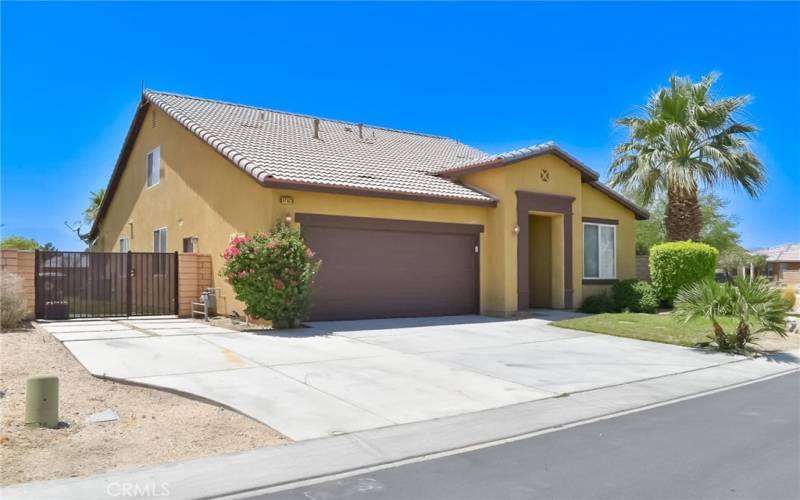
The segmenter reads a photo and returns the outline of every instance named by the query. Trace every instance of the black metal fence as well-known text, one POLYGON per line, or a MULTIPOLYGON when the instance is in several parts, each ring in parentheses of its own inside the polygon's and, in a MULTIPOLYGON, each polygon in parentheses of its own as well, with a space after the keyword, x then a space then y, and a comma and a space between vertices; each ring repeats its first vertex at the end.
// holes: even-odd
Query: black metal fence
POLYGON ((125 253, 37 251, 35 261, 35 313, 37 318, 54 319, 136 316, 178 314, 178 253, 159 253, 129 252, 125 253))

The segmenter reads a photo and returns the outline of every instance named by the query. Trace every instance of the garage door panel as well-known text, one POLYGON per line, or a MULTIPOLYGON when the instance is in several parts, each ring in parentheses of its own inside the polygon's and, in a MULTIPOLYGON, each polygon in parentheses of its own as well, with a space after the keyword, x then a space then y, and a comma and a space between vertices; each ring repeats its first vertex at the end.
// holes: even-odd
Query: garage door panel
POLYGON ((346 319, 458 314, 470 314, 478 311, 477 256, 474 249, 478 242, 478 234, 437 233, 426 228, 426 232, 361 229, 341 227, 303 226, 303 233, 307 243, 323 262, 315 283, 311 318, 317 320, 346 319))

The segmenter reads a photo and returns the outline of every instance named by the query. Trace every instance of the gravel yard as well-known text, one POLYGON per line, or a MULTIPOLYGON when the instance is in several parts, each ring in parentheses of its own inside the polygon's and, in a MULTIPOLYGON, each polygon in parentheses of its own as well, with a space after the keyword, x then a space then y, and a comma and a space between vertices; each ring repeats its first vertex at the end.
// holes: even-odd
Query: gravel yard
POLYGON ((287 443, 288 439, 266 426, 232 411, 170 393, 103 380, 91 376, 54 337, 32 327, 28 330, 0 333, 0 390, 5 393, 0 402, 0 484, 7 484, 79 476, 197 457, 201 457, 287 443), (57 375, 60 380, 60 416, 62 428, 53 430, 24 426, 26 377, 43 374, 57 375), (85 423, 86 417, 109 408, 121 417, 115 422, 92 424, 85 423))

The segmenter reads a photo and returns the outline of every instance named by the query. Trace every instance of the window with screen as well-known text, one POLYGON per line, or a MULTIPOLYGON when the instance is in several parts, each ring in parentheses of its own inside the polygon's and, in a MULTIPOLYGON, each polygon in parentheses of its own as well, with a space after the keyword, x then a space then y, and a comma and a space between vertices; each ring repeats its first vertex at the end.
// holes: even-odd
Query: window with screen
POLYGON ((616 279, 616 226, 612 225, 589 223, 584 223, 584 279, 616 279))
POLYGON ((197 253, 197 247, 198 237, 188 237, 183 239, 183 253, 197 253))
POLYGON ((167 228, 161 228, 154 231, 154 238, 153 251, 163 253, 167 252, 167 228))
POLYGON ((147 179, 146 184, 148 188, 156 185, 160 182, 160 148, 157 147, 147 154, 147 179))

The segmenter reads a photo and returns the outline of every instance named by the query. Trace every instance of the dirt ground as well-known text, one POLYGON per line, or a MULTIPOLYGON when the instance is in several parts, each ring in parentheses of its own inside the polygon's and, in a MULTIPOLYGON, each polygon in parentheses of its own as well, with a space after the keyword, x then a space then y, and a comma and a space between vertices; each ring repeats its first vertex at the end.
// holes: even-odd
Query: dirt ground
MULTIPOLYGON (((251 331, 260 331, 268 329, 271 329, 271 322, 267 321, 249 322, 244 318, 240 320, 233 320, 226 316, 214 316, 209 318, 208 323, 214 326, 226 328, 238 331, 250 332, 251 331)), ((206 322, 201 319, 195 320, 204 323, 206 322)))
POLYGON ((757 350, 764 353, 788 352, 800 358, 800 328, 796 328, 793 332, 787 331, 786 337, 781 337, 777 334, 773 332, 764 333, 759 335, 756 347, 757 350))
POLYGON ((8 484, 78 476, 232 452, 288 443, 288 439, 266 426, 230 410, 165 392, 102 380, 91 376, 56 339, 44 332, 32 328, 24 331, 0 333, 0 389, 3 393, 0 403, 0 484, 8 484), (60 429, 33 428, 24 425, 25 399, 25 383, 27 376, 45 374, 58 375, 60 382, 60 429), (85 423, 86 417, 106 409, 113 409, 120 417, 120 421, 94 424, 85 423))

